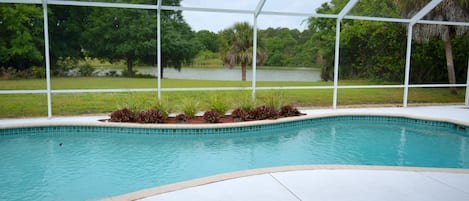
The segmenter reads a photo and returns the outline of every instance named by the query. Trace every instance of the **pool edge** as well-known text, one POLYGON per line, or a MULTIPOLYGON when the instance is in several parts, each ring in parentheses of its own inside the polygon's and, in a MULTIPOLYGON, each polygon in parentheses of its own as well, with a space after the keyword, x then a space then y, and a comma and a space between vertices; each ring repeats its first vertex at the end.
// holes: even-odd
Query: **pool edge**
POLYGON ((380 112, 332 112, 325 114, 309 114, 301 116, 289 117, 270 120, 249 121, 245 122, 204 124, 150 124, 128 123, 102 122, 97 119, 94 121, 54 121, 54 119, 36 122, 19 123, 13 124, 0 125, 0 129, 28 128, 29 127, 54 126, 95 126, 114 127, 137 128, 152 128, 175 129, 215 128, 232 128, 250 126, 266 125, 313 119, 319 118, 341 116, 383 116, 407 118, 412 119, 434 121, 450 123, 462 126, 469 127, 469 122, 446 118, 438 117, 431 117, 423 115, 418 115, 402 113, 380 112))
POLYGON ((296 166, 285 166, 254 169, 233 172, 220 174, 196 179, 170 184, 162 186, 145 189, 133 192, 130 193, 102 199, 101 201, 123 201, 138 200, 157 195, 195 187, 228 180, 245 177, 272 173, 296 171, 311 170, 369 170, 392 171, 415 172, 433 172, 448 173, 469 174, 469 169, 453 168, 438 168, 416 167, 392 166, 377 166, 355 165, 298 165, 296 166))

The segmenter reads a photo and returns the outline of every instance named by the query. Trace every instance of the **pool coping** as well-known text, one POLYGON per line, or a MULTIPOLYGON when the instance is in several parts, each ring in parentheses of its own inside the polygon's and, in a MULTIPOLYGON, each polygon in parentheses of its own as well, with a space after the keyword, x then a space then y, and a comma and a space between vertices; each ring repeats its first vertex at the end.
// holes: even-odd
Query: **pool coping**
POLYGON ((438 117, 432 117, 421 115, 417 115, 401 113, 381 112, 348 112, 337 111, 324 114, 309 114, 301 116, 287 117, 275 119, 228 123, 186 124, 151 124, 129 123, 107 122, 103 122, 98 119, 94 121, 55 121, 52 119, 42 121, 0 125, 0 129, 28 128, 29 127, 54 126, 95 126, 114 127, 137 128, 149 128, 172 129, 193 129, 226 128, 231 128, 266 125, 284 123, 296 121, 306 120, 329 117, 344 116, 380 116, 397 117, 421 120, 434 121, 450 123, 462 126, 469 127, 469 121, 462 121, 453 119, 438 117))
POLYGON ((355 165, 299 165, 295 166, 287 166, 264 168, 246 170, 226 173, 200 178, 156 187, 133 192, 130 193, 102 199, 101 201, 124 201, 137 200, 153 196, 176 191, 223 181, 245 177, 282 172, 300 171, 309 170, 370 170, 411 172, 429 172, 448 173, 469 174, 469 169, 451 168, 436 168, 416 167, 394 166, 377 166, 355 165))

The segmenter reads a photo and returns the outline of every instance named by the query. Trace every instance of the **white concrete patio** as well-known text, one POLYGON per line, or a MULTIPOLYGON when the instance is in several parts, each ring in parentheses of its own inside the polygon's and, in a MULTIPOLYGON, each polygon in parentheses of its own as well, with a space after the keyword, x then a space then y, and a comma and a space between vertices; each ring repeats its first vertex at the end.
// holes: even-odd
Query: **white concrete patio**
POLYGON ((143 199, 141 201, 175 201, 179 200, 230 201, 318 201, 374 201, 378 200, 401 201, 469 201, 469 170, 466 174, 460 173, 407 171, 389 170, 368 170, 364 169, 323 169, 270 173, 232 179, 161 194, 143 199))

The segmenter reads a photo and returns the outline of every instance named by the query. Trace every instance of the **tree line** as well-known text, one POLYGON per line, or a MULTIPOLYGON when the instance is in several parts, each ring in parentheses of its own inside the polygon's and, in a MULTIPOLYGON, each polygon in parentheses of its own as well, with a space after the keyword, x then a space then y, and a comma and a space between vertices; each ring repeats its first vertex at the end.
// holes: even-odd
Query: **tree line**
MULTIPOLYGON (((70 64, 64 61, 74 61, 88 57, 97 58, 111 62, 125 61, 128 75, 133 75, 133 67, 136 63, 154 65, 156 61, 156 11, 148 10, 62 6, 49 5, 49 23, 51 63, 53 72, 58 75, 64 72, 70 64)), ((404 76, 406 40, 407 29, 405 24, 399 23, 351 20, 344 19, 341 24, 340 57, 340 79, 369 79, 385 81, 402 81, 404 76)), ((161 11, 162 66, 180 69, 184 65, 190 64, 195 60, 216 58, 228 66, 241 65, 243 70, 252 63, 252 26, 245 22, 237 23, 231 27, 217 33, 204 30, 196 32, 184 21, 181 11, 161 11)), ((333 79, 335 32, 335 19, 308 18, 308 29, 302 31, 285 28, 269 28, 258 31, 258 41, 257 64, 267 66, 316 67, 321 68, 321 78, 326 81, 333 79)), ((454 82, 465 82, 469 45, 469 37, 467 29, 451 26, 432 27, 415 25, 416 37, 412 44, 411 73, 411 83, 430 83, 447 82, 451 79, 447 47, 451 46, 452 66, 455 75, 454 82)), ((43 40, 42 7, 38 5, 12 4, 0 4, 0 67, 12 67, 19 70, 29 69, 35 66, 43 66, 44 45, 43 40)), ((427 3, 426 1, 383 1, 363 0, 351 10, 350 15, 390 17, 407 17, 427 3)), ((444 6, 438 7, 425 18, 460 21, 468 21, 469 5, 466 0, 445 0, 444 6), (458 16, 443 16, 445 9, 462 10, 458 16)), ((317 13, 336 14, 344 7, 348 0, 333 0, 317 9, 317 13)), ((156 3, 148 0, 122 0, 128 3, 156 3)), ((164 4, 176 6, 180 5, 180 0, 167 0, 164 4)))

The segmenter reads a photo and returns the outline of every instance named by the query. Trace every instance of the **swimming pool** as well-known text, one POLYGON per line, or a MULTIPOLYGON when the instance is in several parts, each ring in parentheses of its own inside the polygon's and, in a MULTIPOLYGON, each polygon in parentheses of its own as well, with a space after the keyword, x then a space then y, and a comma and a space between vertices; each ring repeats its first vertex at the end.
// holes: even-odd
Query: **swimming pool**
POLYGON ((226 172, 265 167, 310 164, 348 164, 464 168, 469 168, 469 135, 468 128, 450 123, 395 117, 371 116, 336 116, 260 126, 202 129, 152 129, 86 126, 63 126, 5 129, 0 129, 0 200, 93 200, 162 185, 226 172))

